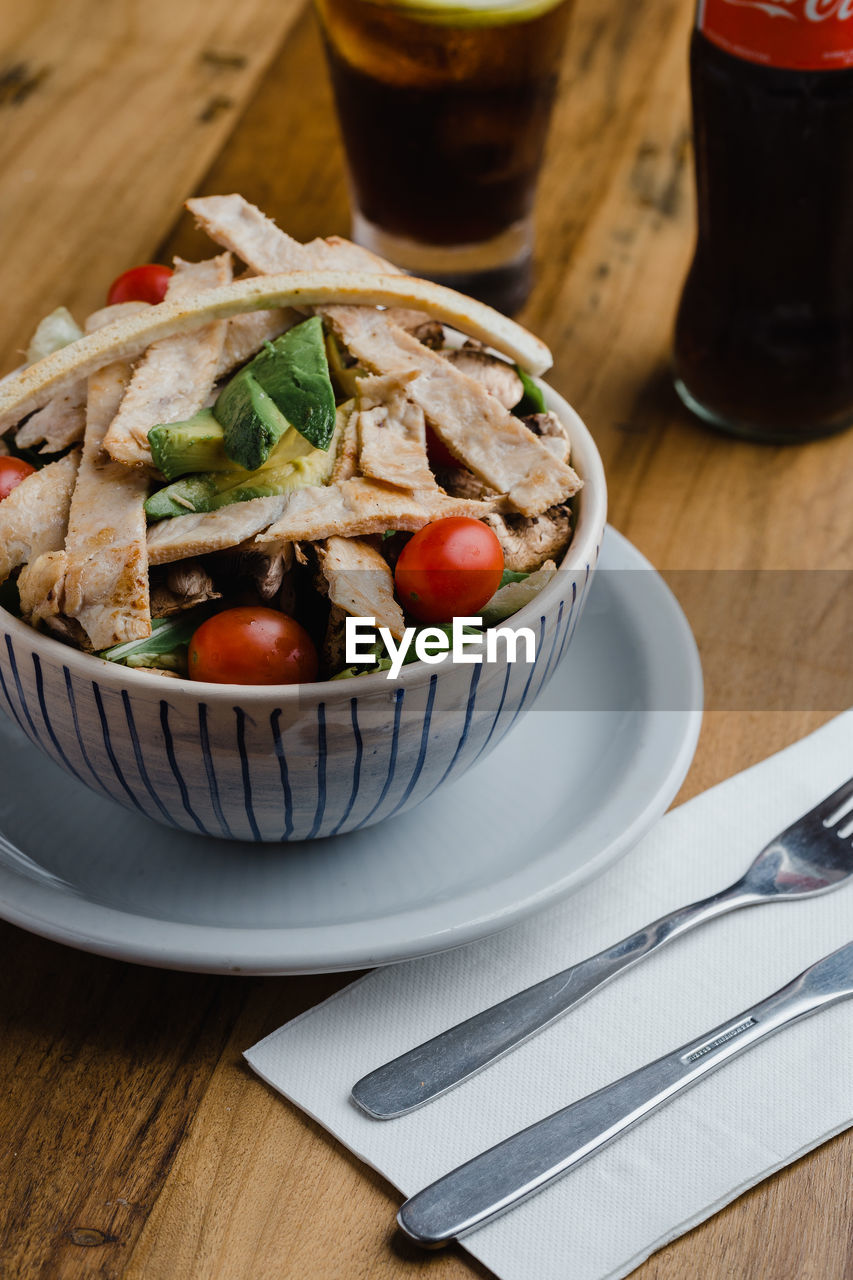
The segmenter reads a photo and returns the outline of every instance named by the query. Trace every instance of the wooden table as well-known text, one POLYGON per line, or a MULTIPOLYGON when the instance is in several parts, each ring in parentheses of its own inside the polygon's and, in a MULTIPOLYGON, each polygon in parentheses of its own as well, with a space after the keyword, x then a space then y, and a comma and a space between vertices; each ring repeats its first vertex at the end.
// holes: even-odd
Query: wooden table
MULTIPOLYGON (((422 1257, 392 1237, 398 1194, 244 1068, 240 1052, 270 1030, 339 988, 346 976, 249 980, 146 970, 72 951, 4 925, 0 930, 0 1054, 3 1078, 1 1275, 5 1279, 96 1276, 146 1280, 237 1280, 430 1276, 435 1280, 487 1274, 460 1250, 422 1257)), ((609 475, 612 523, 664 569, 847 568, 853 551, 853 436, 785 450, 737 443, 699 428, 677 404, 667 373, 672 316, 691 247, 694 220, 686 79, 690 0, 578 0, 540 203, 539 282, 523 318, 557 353, 553 381, 594 429, 609 475)), ((348 231, 342 162, 314 19, 296 0, 29 0, 2 0, 0 75, 0 350, 7 368, 39 316, 62 301, 81 314, 100 304, 107 282, 128 265, 173 252, 198 256, 208 252, 177 208, 190 193, 240 190, 299 238, 348 231)), ((853 1276, 853 1135, 848 1133, 776 1176, 649 1261, 637 1274, 644 1280, 720 1280, 724 1277, 830 1280, 853 1276)), ((815 729, 832 711, 726 710, 709 711, 681 800, 815 729)), ((746 656, 762 657, 754 636, 746 656)))

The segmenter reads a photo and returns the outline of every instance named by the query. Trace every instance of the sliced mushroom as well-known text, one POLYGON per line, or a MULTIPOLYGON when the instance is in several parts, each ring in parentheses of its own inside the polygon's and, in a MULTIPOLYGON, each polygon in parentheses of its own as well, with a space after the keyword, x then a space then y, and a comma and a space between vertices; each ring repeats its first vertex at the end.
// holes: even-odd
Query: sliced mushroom
POLYGON ((271 547, 268 553, 260 553, 254 550, 245 554, 245 568, 262 600, 271 601, 282 591, 285 581, 293 566, 294 561, 293 544, 284 542, 277 547, 271 547))
POLYGON ((452 497, 477 501, 485 501, 495 498, 495 491, 488 486, 485 482, 464 467, 447 470, 438 470, 436 478, 438 483, 444 491, 452 497))
POLYGON ((513 367, 506 362, 484 350, 473 347, 465 346, 456 350, 446 350, 442 354, 462 372, 477 381, 507 409, 511 409, 520 402, 524 394, 524 389, 521 379, 513 367))
POLYGON ((488 514, 482 519, 493 528, 504 550, 505 568, 517 572, 533 572, 549 559, 559 560, 569 543, 572 529, 572 515, 568 505, 559 505, 551 508, 539 516, 528 518, 515 515, 488 514))
POLYGON ((570 457, 570 440, 568 430, 553 411, 525 416, 522 420, 529 430, 541 438, 544 445, 549 448, 560 461, 568 462, 570 457))
POLYGON ((443 347, 445 340, 445 332, 443 326, 437 321, 430 319, 417 324, 409 330, 414 337, 424 345, 434 350, 438 350, 443 347))
POLYGON ((221 593, 215 589, 213 579, 198 559, 187 559, 151 571, 151 611, 153 617, 166 617, 208 601, 221 598, 221 593))
POLYGON ((226 591, 252 586, 263 601, 271 601, 281 592, 294 564, 294 548, 292 543, 271 544, 269 548, 262 551, 249 541, 210 557, 217 583, 226 591))
POLYGON ((77 620, 60 615, 41 618, 45 628, 55 639, 88 653, 94 653, 94 648, 86 632, 77 620))

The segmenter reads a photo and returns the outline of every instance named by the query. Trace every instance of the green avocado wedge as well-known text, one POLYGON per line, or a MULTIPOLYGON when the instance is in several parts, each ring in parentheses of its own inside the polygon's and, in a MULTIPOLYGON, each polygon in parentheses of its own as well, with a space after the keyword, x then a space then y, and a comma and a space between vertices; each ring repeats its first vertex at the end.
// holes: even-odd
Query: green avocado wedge
MULTIPOLYGON (((152 522, 189 514, 212 511, 235 502, 247 501, 255 498, 286 493, 306 485, 321 485, 327 483, 333 469, 337 451, 336 432, 327 450, 315 449, 294 427, 289 427, 263 466, 251 471, 231 465, 227 471, 221 470, 183 476, 151 495, 145 503, 146 516, 152 522)), ((337 410, 338 431, 342 430, 352 408, 351 402, 337 410)))
POLYGON ((253 472, 265 463, 278 442, 291 425, 254 377, 250 365, 242 370, 227 384, 214 405, 213 414, 223 427, 224 450, 231 464, 253 472))
POLYGON ((233 470, 233 464, 225 453, 223 428, 210 409, 203 409, 186 421, 155 426, 147 434, 154 464, 165 478, 170 481, 189 473, 233 470))
POLYGON ((271 453, 288 428, 292 426, 316 449, 327 451, 334 433, 335 417, 335 397, 330 376, 321 318, 315 315, 269 343, 225 386, 213 408, 213 416, 222 425, 225 452, 232 462, 248 471, 255 471, 266 463, 271 453))

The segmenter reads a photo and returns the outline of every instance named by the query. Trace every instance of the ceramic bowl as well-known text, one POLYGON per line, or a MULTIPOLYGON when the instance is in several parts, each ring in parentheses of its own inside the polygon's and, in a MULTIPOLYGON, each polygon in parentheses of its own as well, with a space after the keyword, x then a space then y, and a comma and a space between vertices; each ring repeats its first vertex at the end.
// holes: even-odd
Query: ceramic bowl
POLYGON ((588 429, 563 399, 545 386, 546 401, 570 429, 574 466, 585 482, 576 502, 576 526, 572 542, 555 578, 511 622, 532 628, 536 637, 535 662, 407 665, 393 683, 382 673, 348 680, 297 686, 259 687, 180 681, 122 667, 69 648, 0 611, 0 701, 29 739, 83 784, 156 821, 211 837, 274 842, 308 840, 363 828, 416 805, 451 779, 456 779, 497 744, 538 696, 568 649, 589 590, 605 526, 606 490, 602 462, 588 429))

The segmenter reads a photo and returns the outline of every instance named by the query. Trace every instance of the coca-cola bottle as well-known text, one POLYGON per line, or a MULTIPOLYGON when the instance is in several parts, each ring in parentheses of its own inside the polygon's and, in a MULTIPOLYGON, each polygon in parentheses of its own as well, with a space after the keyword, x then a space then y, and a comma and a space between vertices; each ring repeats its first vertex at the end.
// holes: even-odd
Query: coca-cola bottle
POLYGON ((700 0, 690 54, 698 204, 697 247, 678 311, 675 339, 675 384, 683 401, 704 420, 738 435, 780 442, 803 440, 837 431, 853 423, 853 0, 700 0))

